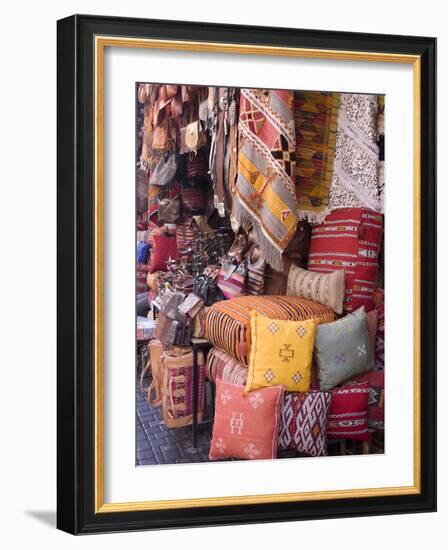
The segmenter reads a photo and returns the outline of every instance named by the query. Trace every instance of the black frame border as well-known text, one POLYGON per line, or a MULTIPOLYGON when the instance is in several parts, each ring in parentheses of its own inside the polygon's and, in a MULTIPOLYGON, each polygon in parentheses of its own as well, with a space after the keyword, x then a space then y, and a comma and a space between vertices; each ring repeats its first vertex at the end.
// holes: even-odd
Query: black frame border
POLYGON ((436 511, 436 42, 436 38, 249 26, 82 15, 74 15, 57 22, 57 180, 58 281, 57 302, 58 327, 57 346, 57 434, 58 438, 57 465, 57 528, 73 534, 301 520, 436 511), (318 49, 418 55, 421 61, 421 391, 421 494, 314 501, 238 505, 143 511, 94 513, 94 416, 95 412, 94 393, 94 166, 95 144, 94 111, 94 40, 96 35, 261 45, 318 49))

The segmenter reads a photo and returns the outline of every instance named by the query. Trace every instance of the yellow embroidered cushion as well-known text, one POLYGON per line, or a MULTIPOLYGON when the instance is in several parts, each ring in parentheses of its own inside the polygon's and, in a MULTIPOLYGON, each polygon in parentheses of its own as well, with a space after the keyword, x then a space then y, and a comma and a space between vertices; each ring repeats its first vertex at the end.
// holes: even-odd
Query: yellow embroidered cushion
POLYGON ((293 321, 270 319, 252 310, 250 314, 251 334, 251 346, 247 382, 245 388, 245 392, 266 386, 283 385, 287 391, 301 392, 309 390, 311 381, 311 370, 313 349, 316 331, 316 326, 314 320, 298 321, 293 321))

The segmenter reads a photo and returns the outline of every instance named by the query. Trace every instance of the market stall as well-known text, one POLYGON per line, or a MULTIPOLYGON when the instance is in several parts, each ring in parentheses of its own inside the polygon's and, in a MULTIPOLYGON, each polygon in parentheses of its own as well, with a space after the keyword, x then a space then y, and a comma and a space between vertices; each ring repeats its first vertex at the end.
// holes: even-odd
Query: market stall
MULTIPOLYGON (((207 456, 196 460, 255 459, 384 451, 384 284, 383 280, 384 100, 382 96, 282 90, 261 90, 139 83, 136 88, 136 226, 137 254, 136 275, 138 392, 143 392, 146 400, 138 400, 138 428, 156 449, 159 438, 152 435, 145 419, 159 417, 160 433, 178 449, 187 428, 192 432, 191 448, 196 449, 198 430, 207 456)), ((138 464, 164 463, 187 460, 167 451, 155 462, 156 451, 139 453, 138 444, 138 464)))

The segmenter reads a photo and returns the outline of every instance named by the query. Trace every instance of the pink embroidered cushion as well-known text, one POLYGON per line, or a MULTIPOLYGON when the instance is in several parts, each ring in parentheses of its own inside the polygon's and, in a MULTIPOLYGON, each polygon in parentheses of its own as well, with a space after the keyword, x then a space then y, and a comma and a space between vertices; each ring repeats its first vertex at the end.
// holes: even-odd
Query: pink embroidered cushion
POLYGON ((242 387, 218 379, 216 385, 216 399, 213 432, 209 455, 211 460, 215 460, 227 458, 250 459, 269 459, 276 458, 277 450, 278 428, 279 416, 283 401, 283 386, 273 386, 256 390, 244 395, 242 387))

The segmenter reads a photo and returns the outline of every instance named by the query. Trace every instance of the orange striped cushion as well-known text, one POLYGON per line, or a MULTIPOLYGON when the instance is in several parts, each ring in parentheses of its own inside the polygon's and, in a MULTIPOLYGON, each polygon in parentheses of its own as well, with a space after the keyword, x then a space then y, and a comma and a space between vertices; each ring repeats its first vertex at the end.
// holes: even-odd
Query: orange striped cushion
POLYGON ((319 303, 299 297, 285 296, 244 296, 215 303, 208 311, 206 321, 206 339, 216 347, 228 353, 239 362, 247 365, 247 358, 250 347, 250 311, 254 310, 272 319, 289 320, 294 320, 298 321, 312 319, 319 323, 324 323, 333 321, 335 317, 331 309, 319 303))

